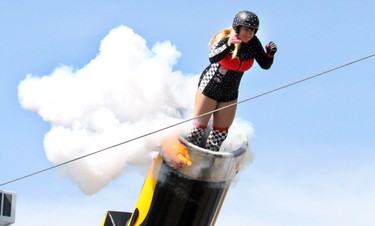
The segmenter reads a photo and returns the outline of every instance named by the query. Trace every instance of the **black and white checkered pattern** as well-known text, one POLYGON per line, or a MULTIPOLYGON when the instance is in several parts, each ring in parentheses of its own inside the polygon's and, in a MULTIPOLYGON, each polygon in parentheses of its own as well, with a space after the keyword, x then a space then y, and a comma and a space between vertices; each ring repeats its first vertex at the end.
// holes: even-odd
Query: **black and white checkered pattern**
POLYGON ((209 57, 212 57, 221 53, 226 50, 229 46, 227 44, 221 45, 222 43, 219 41, 217 41, 217 42, 213 44, 211 48, 210 47, 209 57))
POLYGON ((221 146, 221 145, 226 138, 228 134, 228 131, 222 131, 212 129, 207 139, 206 148, 212 151, 219 151, 221 146))
POLYGON ((205 129, 201 128, 193 127, 190 132, 186 138, 187 141, 195 145, 199 146, 201 142, 203 135, 204 137, 205 129))
POLYGON ((217 71, 219 67, 219 65, 218 63, 214 63, 210 65, 210 67, 206 73, 204 73, 203 77, 202 77, 198 88, 202 93, 204 89, 205 89, 207 85, 210 81, 217 71))

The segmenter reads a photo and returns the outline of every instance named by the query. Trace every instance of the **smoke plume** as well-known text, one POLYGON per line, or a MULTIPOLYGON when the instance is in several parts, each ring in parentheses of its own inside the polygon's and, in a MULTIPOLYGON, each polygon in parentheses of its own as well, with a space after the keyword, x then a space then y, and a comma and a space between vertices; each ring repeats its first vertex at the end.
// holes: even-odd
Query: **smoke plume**
MULTIPOLYGON (((194 94, 199 76, 184 75, 181 71, 174 71, 173 67, 180 55, 175 46, 167 41, 154 44, 151 49, 147 47, 145 40, 128 27, 120 26, 110 31, 108 35, 102 40, 98 55, 82 68, 76 68, 64 65, 57 67, 50 75, 40 76, 27 75, 25 79, 19 84, 18 91, 19 101, 22 107, 28 110, 36 112, 46 121, 50 123, 51 128, 44 137, 44 147, 48 160, 54 164, 59 164, 90 153, 121 143, 125 143, 110 149, 66 165, 62 169, 63 173, 71 177, 72 181, 78 185, 85 194, 93 194, 97 192, 120 174, 129 163, 137 165, 146 164, 157 154, 163 139, 173 133, 180 133, 190 127, 191 123, 187 123, 175 128, 171 128, 130 142, 126 141, 182 121, 192 117, 194 94)), ((247 140, 252 133, 252 128, 246 122, 234 123, 235 132, 231 133, 226 142, 230 146, 238 143, 236 139, 247 140)))

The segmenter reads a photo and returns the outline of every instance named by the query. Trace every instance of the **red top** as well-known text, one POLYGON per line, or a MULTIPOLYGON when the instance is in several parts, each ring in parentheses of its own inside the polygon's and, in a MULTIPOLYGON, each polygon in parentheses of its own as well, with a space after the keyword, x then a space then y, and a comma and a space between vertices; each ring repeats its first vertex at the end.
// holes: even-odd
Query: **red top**
POLYGON ((249 59, 247 60, 241 61, 237 58, 232 58, 232 56, 230 55, 226 55, 223 59, 219 61, 219 64, 225 68, 231 70, 235 71, 244 72, 247 70, 249 70, 252 66, 254 62, 254 58, 249 59))

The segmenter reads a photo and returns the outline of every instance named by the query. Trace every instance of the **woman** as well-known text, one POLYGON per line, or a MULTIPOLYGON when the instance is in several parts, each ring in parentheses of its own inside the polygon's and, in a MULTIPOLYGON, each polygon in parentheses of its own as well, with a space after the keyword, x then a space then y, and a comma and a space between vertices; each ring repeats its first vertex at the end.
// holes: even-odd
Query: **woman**
POLYGON ((243 74, 252 67, 254 60, 264 69, 269 69, 273 62, 273 57, 277 50, 276 44, 271 41, 266 47, 266 52, 263 48, 261 43, 255 34, 259 28, 259 19, 255 13, 247 11, 241 11, 234 16, 232 27, 221 30, 210 40, 209 44, 211 48, 209 55, 210 65, 205 69, 200 77, 196 94, 195 99, 194 113, 195 117, 224 107, 230 105, 234 105, 212 113, 203 116, 196 119, 194 126, 186 138, 186 140, 196 145, 200 145, 212 151, 219 151, 221 145, 227 136, 229 128, 234 120, 239 89, 240 82, 243 74), (213 119, 212 128, 205 144, 201 144, 204 134, 213 113, 213 119))

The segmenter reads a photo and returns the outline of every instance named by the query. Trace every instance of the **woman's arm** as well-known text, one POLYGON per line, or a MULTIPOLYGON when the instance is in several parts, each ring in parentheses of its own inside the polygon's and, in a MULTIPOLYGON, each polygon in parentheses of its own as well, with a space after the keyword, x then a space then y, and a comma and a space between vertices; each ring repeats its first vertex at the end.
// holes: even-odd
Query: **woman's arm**
POLYGON ((209 59, 210 63, 216 63, 223 59, 226 55, 230 53, 231 48, 228 44, 228 38, 225 38, 213 44, 211 47, 209 55, 209 59))
POLYGON ((259 65, 262 69, 268 69, 272 66, 274 57, 273 56, 273 55, 266 53, 261 43, 257 37, 256 36, 253 38, 257 38, 253 41, 256 41, 257 48, 256 50, 255 59, 259 65))

